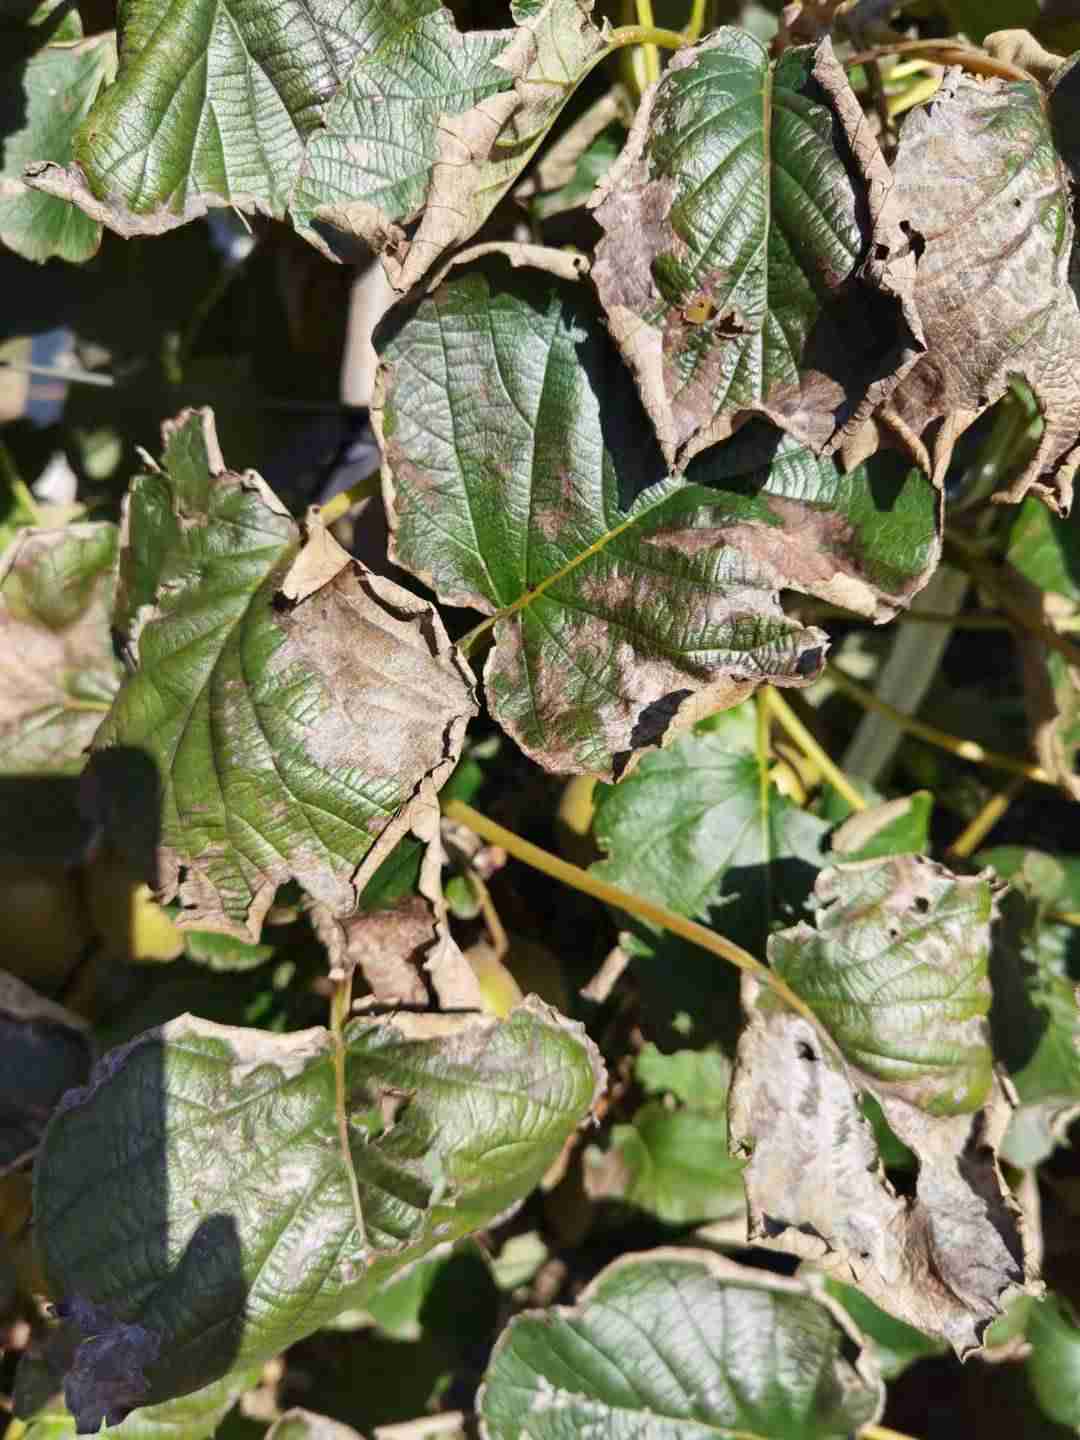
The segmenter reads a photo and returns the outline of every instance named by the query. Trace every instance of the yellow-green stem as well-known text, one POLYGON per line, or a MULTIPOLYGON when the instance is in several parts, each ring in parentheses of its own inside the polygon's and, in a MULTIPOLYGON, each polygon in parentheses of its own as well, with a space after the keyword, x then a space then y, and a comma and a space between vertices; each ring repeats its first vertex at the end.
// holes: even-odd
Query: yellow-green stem
POLYGON ((684 40, 687 45, 692 45, 700 38, 704 27, 707 0, 693 0, 690 16, 684 31, 684 40))
POLYGON ((909 1435, 890 1428, 874 1424, 870 1424, 861 1428, 858 1432, 858 1440, 913 1440, 909 1435))
POLYGON ((347 1105, 346 1066, 347 1060, 343 1031, 351 1010, 352 996, 352 972, 335 982, 331 1005, 331 1031, 334 1043, 335 1107, 340 1150, 349 1185, 359 1245, 362 1250, 367 1250, 367 1234, 349 1139, 347 1105))
POLYGON ((680 32, 660 27, 647 27, 638 25, 616 27, 609 35, 609 47, 615 49, 633 45, 648 45, 673 50, 682 49, 686 43, 684 35, 680 32))
POLYGON ((445 805, 444 814, 524 863, 561 882, 604 903, 678 935, 756 977, 826 1036, 812 1010, 778 975, 740 946, 700 924, 599 878, 591 873, 542 849, 488 818, 463 801, 452 799, 445 805))
POLYGON ((357 482, 352 486, 332 497, 319 511, 319 517, 324 525, 328 527, 344 516, 354 504, 377 493, 380 486, 380 472, 376 469, 372 474, 357 482))
POLYGON ((1053 787, 1055 783, 1050 775, 1041 766, 987 749, 974 741, 959 738, 916 719, 877 697, 874 693, 852 679, 835 665, 830 663, 827 670, 836 687, 865 709, 874 710, 888 717, 903 731, 970 762, 1016 775, 1053 787))
MULTIPOLYGON (((646 43, 643 50, 646 78, 649 84, 655 83, 660 78, 660 66, 658 49, 654 43, 646 43)), ((635 4, 638 22, 644 30, 652 30, 656 28, 652 6, 652 0, 635 0, 635 4)))
POLYGON ((766 702, 778 721, 794 742, 821 772, 854 811, 858 812, 867 809, 866 801, 843 772, 833 761, 796 714, 788 703, 774 687, 766 687, 764 694, 766 702))
POLYGON ((948 849, 947 854, 953 858, 968 859, 1005 813, 1016 796, 1027 782, 1026 777, 1016 775, 1004 789, 991 797, 948 849))

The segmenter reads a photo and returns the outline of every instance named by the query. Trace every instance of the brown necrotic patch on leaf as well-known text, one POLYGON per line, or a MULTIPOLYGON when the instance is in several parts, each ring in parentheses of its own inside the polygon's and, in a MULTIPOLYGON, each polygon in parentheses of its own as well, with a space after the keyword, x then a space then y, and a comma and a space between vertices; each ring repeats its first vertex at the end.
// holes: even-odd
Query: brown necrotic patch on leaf
POLYGON ((725 27, 673 59, 662 81, 646 95, 623 153, 602 182, 592 203, 604 232, 592 270, 612 333, 635 374, 668 462, 681 462, 725 437, 753 414, 763 415, 820 451, 836 448, 886 396, 920 351, 921 341, 909 294, 911 274, 882 262, 902 247, 891 202, 887 167, 827 40, 771 61, 764 47, 745 32, 725 27))
POLYGON ((452 246, 460 245, 476 232, 531 159, 580 82, 607 46, 606 27, 598 28, 591 20, 592 0, 551 0, 519 27, 493 65, 509 75, 513 88, 487 97, 462 114, 440 116, 437 128, 437 153, 422 219, 415 235, 397 256, 387 255, 384 262, 393 285, 403 292, 413 288, 435 260, 452 246))
MULTIPOLYGON (((740 526, 753 510, 764 528, 787 523, 756 498, 757 478, 729 488, 720 470, 701 485, 670 479, 626 370, 613 349, 587 288, 525 270, 513 271, 503 257, 484 256, 480 264, 450 274, 428 295, 384 323, 375 422, 385 460, 383 476, 395 560, 431 585, 446 603, 464 603, 495 617, 495 644, 486 666, 486 695, 493 715, 531 756, 552 770, 614 773, 642 746, 655 743, 683 723, 699 693, 715 707, 736 703, 760 683, 805 684, 819 671, 828 638, 787 618, 778 595, 789 583, 779 547, 768 564, 739 547, 740 526)), ((820 477, 808 476, 803 491, 820 491, 820 477)))
MULTIPOLYGON (((160 838, 155 848, 161 895, 182 900, 180 923, 255 938, 277 886, 293 878, 335 918, 351 914, 369 874, 406 829, 426 780, 437 790, 453 768, 473 706, 471 676, 431 606, 347 556, 313 515, 301 530, 257 476, 228 471, 220 455, 210 412, 186 412, 165 429, 165 462, 134 481, 128 508, 118 617, 135 667, 96 738, 96 762, 116 764, 131 756, 153 767, 160 792, 160 838)), ((125 789, 116 773, 108 790, 123 809, 125 789)))
POLYGON ((923 441, 932 454, 934 480, 942 482, 957 436, 1003 394, 1012 376, 1024 379, 1034 392, 1045 422, 1038 448, 1018 478, 996 498, 1015 502, 1030 490, 1056 509, 1066 512, 1071 502, 1073 476, 1080 458, 1080 306, 1069 273, 1075 241, 1069 171, 1057 149, 1044 98, 1036 84, 975 79, 953 68, 932 101, 906 118, 894 167, 896 201, 918 252, 915 297, 928 351, 892 395, 878 420, 901 436, 923 441))

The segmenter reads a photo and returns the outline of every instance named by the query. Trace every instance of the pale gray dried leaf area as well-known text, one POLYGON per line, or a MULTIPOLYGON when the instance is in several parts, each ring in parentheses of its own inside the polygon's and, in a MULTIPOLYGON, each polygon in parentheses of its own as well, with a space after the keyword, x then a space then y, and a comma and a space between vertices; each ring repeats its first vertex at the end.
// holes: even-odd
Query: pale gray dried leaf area
POLYGON ((743 995, 748 1022, 740 1039, 730 1103, 729 1132, 734 1153, 745 1157, 750 1241, 811 1259, 836 1278, 857 1286, 885 1311, 950 1343, 961 1357, 981 1347, 984 1332, 1017 1292, 1040 1290, 1020 1210, 1003 1181, 995 1156, 1013 1109, 996 1077, 987 1103, 974 1113, 930 1117, 850 1067, 809 1021, 780 1004, 751 977, 745 977, 743 995), (891 1128, 914 1152, 919 1166, 914 1196, 899 1194, 888 1181, 861 1098, 866 1092, 877 1096, 891 1128))
POLYGON ((680 51, 640 106, 627 144, 590 202, 604 231, 592 270, 613 336, 631 366, 668 462, 680 463, 727 436, 753 415, 764 416, 819 452, 837 449, 885 399, 922 350, 921 335, 910 295, 915 266, 894 202, 887 164, 827 39, 771 60, 760 41, 726 26, 692 49, 680 51))
POLYGON ((112 524, 81 522, 58 530, 24 529, 0 559, 0 773, 77 771, 123 675, 113 653, 110 632, 116 533, 112 524))
POLYGON ((1017 501, 1030 491, 1061 512, 1068 511, 1080 450, 1080 305, 1070 275, 1075 240, 1069 175, 1041 91, 1034 84, 978 79, 953 68, 930 103, 910 114, 905 122, 894 166, 896 196, 917 260, 914 296, 928 350, 895 390, 877 422, 905 441, 917 460, 941 483, 958 436, 1004 393, 1012 376, 1030 384, 1043 415, 1044 429, 1033 457, 998 499, 1017 501))

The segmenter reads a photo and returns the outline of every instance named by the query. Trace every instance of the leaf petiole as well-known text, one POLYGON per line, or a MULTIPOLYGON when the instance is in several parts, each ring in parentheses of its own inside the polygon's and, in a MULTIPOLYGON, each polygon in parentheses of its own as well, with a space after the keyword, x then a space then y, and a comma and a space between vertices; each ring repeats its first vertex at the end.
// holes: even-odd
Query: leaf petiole
POLYGON ((839 690, 846 694, 864 709, 876 711, 892 720, 901 730, 940 748, 962 759, 1023 777, 1053 787, 1055 783, 1050 775, 1041 766, 987 749, 974 741, 959 738, 916 719, 884 701, 850 677, 834 663, 827 665, 828 673, 839 690))
POLYGON ((660 27, 647 27, 640 24, 617 27, 608 36, 610 49, 615 49, 633 45, 648 45, 673 50, 682 49, 686 43, 684 35, 680 32, 660 27))
POLYGON ((994 794, 948 848, 947 854, 953 858, 968 859, 1001 818, 1027 782, 1026 777, 1016 776, 1000 791, 994 794))
POLYGON ((684 43, 691 46, 701 37, 705 23, 706 0, 693 0, 691 12, 684 30, 684 43))
POLYGON ((349 1139, 346 1100, 346 1054, 343 1031, 351 1010, 352 996, 352 970, 335 982, 331 1005, 331 1032, 334 1043, 335 1111, 340 1149, 349 1187, 359 1244, 362 1250, 367 1251, 368 1241, 357 1179, 349 1139))
MULTIPOLYGON (((646 43, 643 50, 645 71, 647 83, 652 84, 658 81, 660 76, 660 66, 658 49, 655 43, 646 43)), ((635 0, 638 21, 644 30, 652 30, 656 28, 651 0, 635 0)))
POLYGON ((446 817, 459 823, 527 865, 597 900, 678 935, 756 977, 788 1005, 806 1019, 832 1043, 813 1011, 777 974, 746 950, 707 927, 601 879, 580 867, 555 856, 488 818, 463 801, 451 799, 442 810, 446 817))
POLYGON ((798 747, 817 767, 855 812, 867 809, 866 801, 843 772, 832 760, 792 709, 775 688, 770 686, 762 692, 765 704, 798 747))

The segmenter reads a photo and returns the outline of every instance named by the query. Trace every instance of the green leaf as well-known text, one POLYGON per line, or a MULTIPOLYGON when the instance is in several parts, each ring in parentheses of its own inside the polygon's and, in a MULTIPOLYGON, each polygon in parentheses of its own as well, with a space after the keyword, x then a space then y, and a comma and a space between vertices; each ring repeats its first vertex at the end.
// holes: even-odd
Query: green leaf
POLYGON ((1030 498, 1019 507, 1010 531, 1007 557, 1010 564, 1040 589, 1054 592, 1080 602, 1080 514, 1063 518, 1051 514, 1044 505, 1030 498))
POLYGON ((920 1359, 945 1353, 946 1345, 888 1314, 856 1288, 829 1276, 824 1282, 826 1291, 845 1308, 864 1338, 872 1346, 883 1378, 890 1382, 920 1359))
POLYGON ((184 950, 188 957, 216 972, 244 972, 258 967, 275 954, 276 947, 265 943, 253 944, 238 939, 234 936, 207 931, 187 930, 184 934, 184 950))
POLYGON ((880 1414, 885 1393, 872 1364, 852 1346, 856 1334, 834 1304, 799 1281, 785 1280, 699 1251, 659 1249, 644 1256, 628 1255, 603 1271, 573 1307, 518 1315, 497 1343, 478 1401, 485 1440, 557 1440, 570 1434, 661 1435, 667 1440, 702 1440, 711 1435, 760 1440, 842 1440, 880 1414))
POLYGON ((930 1115, 952 1115, 979 1109, 990 1091, 992 1062, 987 1023, 991 997, 988 970, 993 889, 984 877, 958 877, 931 861, 909 855, 833 867, 821 872, 815 885, 816 911, 814 927, 803 923, 770 939, 769 963, 817 1014, 849 1063, 930 1115))
POLYGON ((275 6, 260 0, 240 0, 226 11, 206 0, 173 11, 161 0, 134 0, 121 10, 118 80, 101 95, 75 136, 74 166, 43 166, 32 182, 39 188, 73 201, 93 218, 128 236, 161 233, 222 205, 292 219, 297 228, 318 243, 317 227, 324 220, 381 248, 422 211, 427 194, 441 120, 512 88, 513 75, 504 65, 515 31, 459 33, 450 14, 434 0, 402 0, 392 6, 298 0, 275 6))
POLYGON ((135 759, 152 764, 162 794, 157 856, 161 898, 182 900, 181 921, 255 941, 276 887, 292 877, 336 915, 350 914, 367 879, 361 864, 375 845, 369 869, 408 827, 406 806, 423 781, 438 786, 452 770, 472 707, 471 678, 431 607, 354 561, 316 523, 302 530, 257 476, 225 469, 209 411, 192 411, 165 425, 165 461, 132 483, 116 619, 137 669, 123 687, 95 740, 95 766, 106 802, 122 815, 121 832, 146 832, 148 800, 134 791, 135 759))
POLYGON ((766 46, 744 30, 722 27, 693 49, 681 51, 639 108, 628 144, 593 201, 604 233, 592 272, 614 335, 634 371, 668 460, 695 453, 730 434, 747 412, 759 412, 820 450, 869 410, 916 353, 915 337, 899 306, 905 284, 893 282, 882 295, 874 266, 907 242, 888 209, 889 171, 830 47, 795 47, 773 61, 766 46))
POLYGON ((646 1093, 665 1095, 666 1099, 649 1100, 636 1111, 631 1124, 614 1126, 607 1152, 591 1149, 586 1154, 585 1185, 592 1199, 617 1198, 670 1224, 700 1223, 740 1215, 745 1208, 740 1162, 729 1155, 727 1131, 727 1099, 732 1063, 720 1052, 683 1050, 667 1057, 650 1044, 640 1053, 634 1074, 646 1093))
POLYGON ((1053 1295, 1032 1309, 1026 1333, 1031 1349, 1026 1361, 1027 1375, 1040 1409, 1051 1419, 1073 1431, 1080 1425, 1080 1328, 1071 1309, 1063 1299, 1053 1295))
POLYGON ((0 774, 24 774, 48 771, 75 775, 85 764, 85 754, 119 686, 123 672, 114 657, 110 630, 117 538, 116 527, 107 523, 84 523, 57 530, 23 530, 0 559, 0 774))
POLYGON ((367 1301, 366 1313, 383 1334, 405 1343, 419 1340, 423 1334, 442 1336, 459 1350, 484 1342, 496 1324, 497 1292, 491 1272, 476 1243, 465 1242, 450 1255, 437 1254, 409 1267, 401 1274, 394 1277, 367 1301))
POLYGON ((319 1028, 278 1037, 181 1018, 107 1055, 84 1090, 70 1093, 50 1125, 35 1174, 35 1231, 51 1293, 61 1297, 84 1336, 65 1383, 66 1398, 84 1429, 141 1404, 155 1404, 206 1385, 236 1367, 258 1365, 349 1308, 360 1307, 393 1273, 440 1245, 486 1225, 531 1191, 595 1101, 603 1070, 583 1032, 537 1002, 528 1002, 503 1023, 448 1017, 398 1017, 392 1022, 355 1021, 346 1028, 346 1103, 350 1156, 366 1238, 361 1233, 335 1120, 334 1039, 319 1028))
MULTIPOLYGON (((21 60, 16 49, 12 64, 0 64, 0 165, 0 242, 28 259, 40 262, 56 257, 75 262, 87 260, 100 246, 101 225, 63 200, 29 188, 22 179, 23 167, 43 160, 63 167, 73 159, 75 133, 116 68, 115 37, 106 33, 73 45, 46 45, 29 59, 21 60)), ((0 20, 0 46, 11 43, 0 20)))
POLYGON ((659 737, 691 709, 696 691, 711 710, 735 703, 764 679, 796 684, 817 674, 826 636, 788 620, 778 601, 783 588, 837 599, 883 618, 924 578, 935 551, 935 505, 925 481, 900 484, 904 465, 887 474, 859 467, 847 478, 764 429, 702 459, 684 485, 669 479, 639 404, 583 287, 508 268, 501 257, 448 277, 432 295, 386 320, 379 341, 383 361, 380 421, 393 556, 450 603, 470 605, 495 619, 495 644, 484 675, 492 713, 530 755, 551 770, 612 773, 626 753, 659 737))
POLYGON ((595 839, 606 857, 591 868, 601 878, 686 916, 700 918, 760 954, 773 927, 796 920, 821 865, 826 824, 796 807, 771 784, 756 753, 754 707, 744 706, 701 722, 666 748, 644 756, 636 769, 621 782, 598 793, 594 824, 595 839))
POLYGON ((9 973, 0 970, 0 1176, 33 1155, 51 1111, 65 1091, 84 1082, 90 1065, 91 1049, 83 1022, 60 1006, 50 1002, 9 973))

